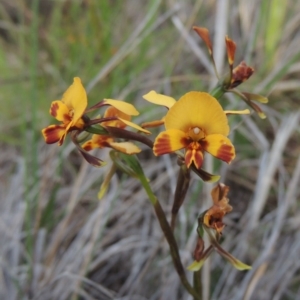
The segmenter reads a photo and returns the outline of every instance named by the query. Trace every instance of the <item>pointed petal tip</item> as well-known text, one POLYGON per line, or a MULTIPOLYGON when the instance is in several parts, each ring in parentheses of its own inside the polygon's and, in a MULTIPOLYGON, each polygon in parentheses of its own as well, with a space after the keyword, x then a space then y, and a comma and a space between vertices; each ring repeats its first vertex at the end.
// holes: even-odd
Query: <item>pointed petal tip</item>
POLYGON ((250 270, 252 269, 252 266, 247 265, 242 263, 242 265, 236 266, 234 267, 237 269, 241 271, 250 270))
POLYGON ((260 95, 256 95, 256 97, 252 97, 254 98, 250 100, 255 100, 261 103, 265 104, 269 102, 268 98, 260 95))
POLYGON ((232 69, 232 66, 234 62, 235 55, 236 49, 236 45, 234 41, 232 40, 227 36, 226 35, 225 40, 227 51, 228 62, 232 69))
POLYGON ((87 162, 95 167, 102 167, 106 165, 107 163, 96 157, 88 153, 83 149, 78 148, 80 152, 84 158, 87 162))
POLYGON ((118 117, 119 120, 126 124, 126 125, 138 130, 139 131, 149 135, 151 134, 151 132, 134 123, 127 120, 121 119, 123 118, 118 117))
POLYGON ((211 175, 211 178, 205 181, 207 182, 214 183, 218 181, 219 181, 221 176, 217 175, 211 175))
POLYGON ((227 115, 239 115, 246 114, 250 114, 250 110, 248 109, 244 109, 246 110, 235 111, 233 110, 234 111, 227 110, 223 112, 227 115))
POLYGON ((201 268, 203 264, 203 262, 201 261, 197 262, 199 261, 195 261, 187 267, 187 270, 194 272, 199 271, 201 268))
POLYGON ((74 77, 73 80, 73 82, 80 83, 81 83, 81 81, 80 77, 74 77))
POLYGON ((262 119, 266 119, 266 115, 262 112, 258 112, 259 117, 262 119))
POLYGON ((212 44, 209 34, 209 30, 207 28, 203 27, 201 27, 193 26, 193 30, 197 33, 204 42, 206 45, 209 51, 209 52, 211 56, 213 51, 212 44))
POLYGON ((227 257, 227 259, 232 265, 235 268, 240 271, 252 270, 252 266, 248 265, 233 257, 231 258, 233 259, 228 259, 227 257))
POLYGON ((234 267, 238 270, 242 271, 247 270, 253 269, 252 268, 252 267, 242 262, 229 253, 225 250, 216 242, 214 245, 215 248, 220 255, 225 259, 234 267))
POLYGON ((209 182, 213 183, 218 181, 220 178, 220 176, 218 175, 214 175, 209 173, 203 169, 197 169, 194 167, 192 167, 192 170, 205 182, 209 182))
POLYGON ((153 96, 151 95, 155 96, 157 93, 153 90, 150 91, 146 94, 142 96, 143 98, 147 100, 146 98, 149 97, 153 96))
POLYGON ((254 100, 264 104, 268 103, 268 98, 260 95, 258 94, 251 93, 245 92, 243 92, 242 95, 244 95, 249 101, 254 100))

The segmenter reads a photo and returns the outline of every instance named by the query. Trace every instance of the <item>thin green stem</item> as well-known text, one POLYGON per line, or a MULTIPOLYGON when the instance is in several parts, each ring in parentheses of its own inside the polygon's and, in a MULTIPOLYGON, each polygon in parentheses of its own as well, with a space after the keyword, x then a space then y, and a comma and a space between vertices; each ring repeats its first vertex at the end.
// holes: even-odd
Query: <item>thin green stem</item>
POLYGON ((181 260, 178 249, 177 243, 175 239, 171 228, 167 220, 164 212, 158 200, 157 200, 154 206, 155 212, 159 222, 162 230, 169 245, 171 254, 175 268, 178 274, 183 285, 189 293, 193 296, 195 300, 201 300, 201 297, 190 284, 187 279, 185 275, 185 273, 181 260))
POLYGON ((145 136, 139 133, 134 132, 125 130, 125 129, 109 126, 105 126, 106 129, 112 137, 127 139, 131 140, 138 141, 146 145, 151 148, 153 148, 153 141, 152 141, 145 136))
POLYGON ((182 264, 179 252, 177 243, 173 234, 173 232, 168 222, 165 214, 157 198, 154 194, 149 183, 149 181, 144 174, 143 169, 139 163, 138 159, 135 156, 119 153, 119 159, 117 156, 112 160, 119 166, 126 171, 126 173, 139 179, 148 196, 150 201, 153 206, 155 212, 161 228, 167 241, 168 242, 173 263, 182 283, 185 288, 195 299, 200 300, 200 296, 191 285, 188 281, 186 277, 184 268, 182 264), (124 163, 127 163, 125 168, 124 163))
POLYGON ((171 226, 171 227, 174 232, 176 220, 178 212, 183 203, 184 200, 189 186, 190 180, 190 170, 185 166, 187 165, 182 165, 180 168, 174 197, 173 208, 172 206, 171 226))
MULTIPOLYGON (((201 272, 201 268, 199 271, 195 271, 193 275, 193 285, 195 290, 199 293, 200 297, 201 300, 202 298, 202 287, 201 272)), ((197 298, 194 298, 194 300, 197 300, 197 298)))
POLYGON ((211 95, 215 98, 219 100, 219 98, 223 96, 223 95, 226 91, 223 85, 223 84, 218 83, 216 87, 214 88, 213 89, 210 93, 210 95, 211 95))
POLYGON ((201 300, 200 296, 190 284, 187 279, 185 273, 181 260, 178 248, 177 243, 173 234, 173 232, 166 218, 166 216, 158 200, 153 193, 149 184, 147 180, 144 176, 140 176, 140 180, 153 206, 158 220, 161 228, 167 241, 169 245, 170 251, 175 268, 185 289, 195 298, 193 299, 201 300))

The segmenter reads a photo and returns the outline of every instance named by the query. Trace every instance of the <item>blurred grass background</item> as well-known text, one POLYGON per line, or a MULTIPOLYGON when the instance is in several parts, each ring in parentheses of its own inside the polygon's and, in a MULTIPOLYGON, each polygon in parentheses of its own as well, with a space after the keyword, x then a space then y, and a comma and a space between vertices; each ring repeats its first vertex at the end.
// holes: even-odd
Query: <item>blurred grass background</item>
MULTIPOLYGON (((208 27, 213 38, 217 68, 222 75, 226 73, 225 47, 224 38, 227 33, 237 44, 236 64, 242 60, 255 68, 255 74, 239 89, 269 96, 269 104, 262 106, 268 117, 262 121, 255 115, 231 118, 232 135, 237 151, 237 158, 230 166, 215 163, 214 169, 222 175, 221 180, 231 187, 230 200, 235 210, 228 216, 222 247, 254 267, 250 272, 238 272, 216 255, 207 263, 203 272, 204 299, 300 299, 300 238, 298 229, 300 224, 299 190, 300 174, 299 113, 300 1, 288 0, 283 4, 277 0, 254 1, 240 0, 198 1, 184 0, 119 1, 65 0, 0 0, 0 88, 1 121, 0 186, 1 193, 0 252, 1 262, 0 299, 154 299, 191 299, 181 286, 168 254, 168 250, 145 194, 137 182, 125 176, 114 176, 108 194, 101 203, 97 199, 97 192, 107 169, 96 169, 85 164, 70 142, 62 147, 45 145, 40 132, 42 128, 55 122, 48 113, 51 101, 58 99, 76 76, 80 77, 89 94, 89 105, 95 104, 105 97, 125 100, 134 104, 142 113, 135 121, 145 122, 163 115, 164 111, 143 101, 141 96, 152 89, 178 98, 187 91, 196 90, 209 91, 215 82, 205 46, 191 29, 193 25, 208 27)), ((208 208, 201 181, 194 177, 190 192, 181 211, 176 235, 184 264, 189 266, 196 238, 195 226, 198 213, 208 208)), ((177 167, 173 157, 154 158, 146 148, 139 157, 165 210, 169 214, 175 187, 177 167)), ((244 103, 230 94, 221 101, 226 108, 245 109, 244 103)), ((97 153, 103 160, 108 159, 108 150, 97 153)))

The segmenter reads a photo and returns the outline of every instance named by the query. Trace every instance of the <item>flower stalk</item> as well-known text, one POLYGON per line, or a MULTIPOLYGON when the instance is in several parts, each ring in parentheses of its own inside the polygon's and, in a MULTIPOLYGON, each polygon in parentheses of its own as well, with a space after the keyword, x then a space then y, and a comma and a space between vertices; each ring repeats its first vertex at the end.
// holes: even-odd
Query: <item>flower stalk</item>
POLYGON ((178 178, 175 192, 173 205, 172 208, 171 225, 171 229, 174 231, 175 228, 177 215, 179 210, 183 203, 189 187, 190 181, 190 170, 184 165, 182 165, 179 170, 178 178))
POLYGON ((126 161, 128 166, 131 170, 131 175, 135 174, 134 177, 138 178, 147 194, 148 197, 154 209, 155 213, 160 225, 162 231, 168 243, 170 249, 170 253, 173 261, 174 266, 184 287, 195 299, 200 300, 201 298, 199 293, 193 288, 189 282, 186 277, 184 268, 182 264, 177 243, 174 236, 173 232, 167 220, 165 213, 162 208, 160 203, 157 198, 154 194, 146 177, 145 176, 142 168, 135 156, 129 156, 124 154, 120 156, 126 161))

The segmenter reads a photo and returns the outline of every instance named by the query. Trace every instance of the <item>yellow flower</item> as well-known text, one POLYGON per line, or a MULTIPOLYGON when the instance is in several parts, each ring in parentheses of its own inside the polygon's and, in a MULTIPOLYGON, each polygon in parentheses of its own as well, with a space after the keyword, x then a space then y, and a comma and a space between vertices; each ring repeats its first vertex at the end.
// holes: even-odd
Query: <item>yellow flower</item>
POLYGON ((227 137, 229 133, 229 127, 226 115, 218 101, 208 93, 192 91, 184 95, 176 102, 173 98, 151 92, 143 97, 150 102, 162 105, 165 101, 165 106, 170 108, 164 119, 166 131, 160 133, 155 140, 153 151, 156 156, 174 152, 181 149, 185 149, 185 163, 189 168, 193 162, 197 169, 201 168, 205 151, 229 164, 235 157, 235 148, 227 137))
MULTIPOLYGON (((103 117, 101 124, 104 128, 109 126, 110 127, 114 127, 124 129, 127 125, 144 132, 149 133, 148 131, 135 124, 131 122, 131 115, 137 115, 138 113, 132 105, 118 100, 106 99, 104 103, 111 106, 107 108, 103 117)), ((130 142, 115 142, 111 136, 105 135, 93 134, 91 140, 89 140, 82 145, 82 148, 87 151, 97 148, 109 147, 124 153, 129 154, 135 154, 141 152, 141 149, 132 143, 130 142)))
POLYGON ((52 101, 50 109, 50 114, 62 123, 58 125, 51 125, 43 129, 42 133, 45 139, 46 143, 50 144, 58 142, 60 146, 64 141, 66 134, 70 131, 74 129, 83 129, 85 124, 82 117, 87 106, 87 97, 86 92, 81 82, 80 78, 75 77, 72 85, 67 89, 61 100, 52 101))

